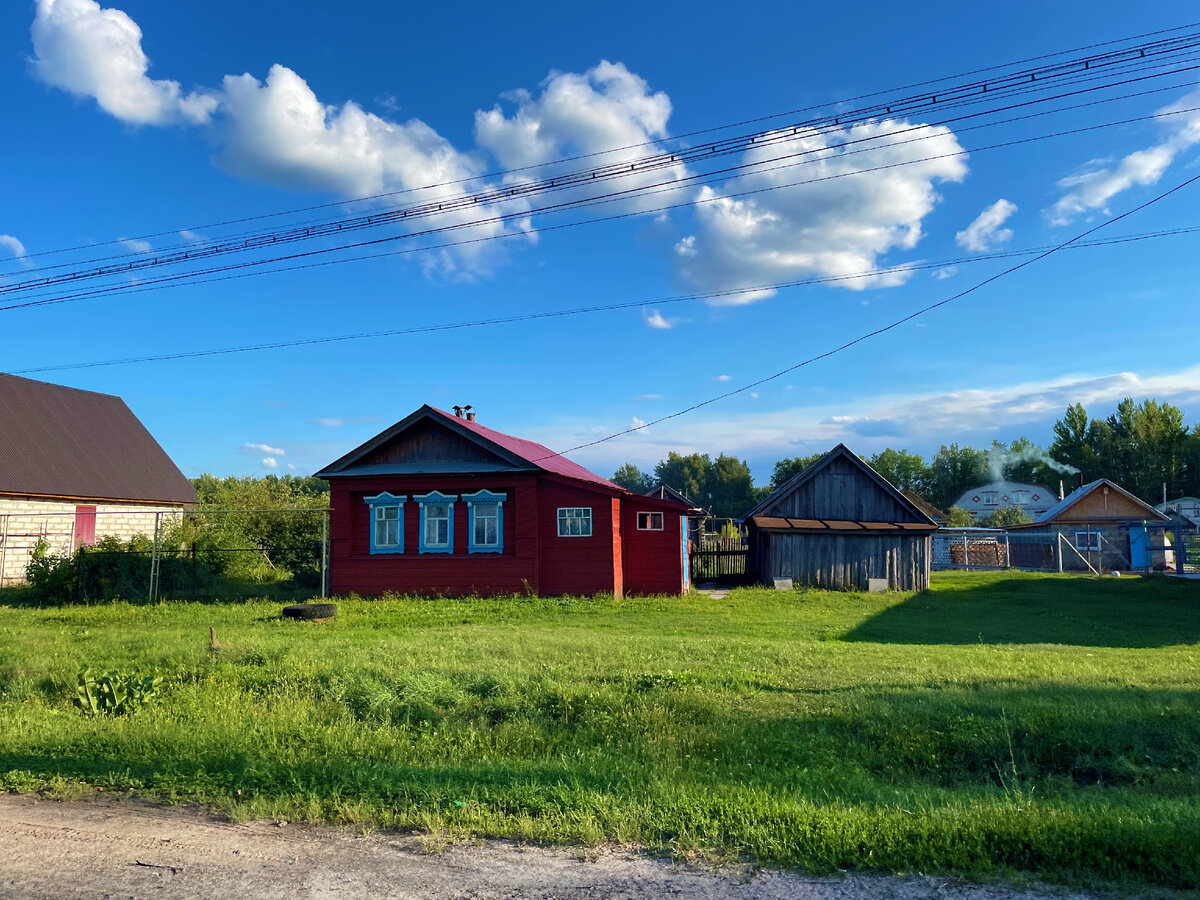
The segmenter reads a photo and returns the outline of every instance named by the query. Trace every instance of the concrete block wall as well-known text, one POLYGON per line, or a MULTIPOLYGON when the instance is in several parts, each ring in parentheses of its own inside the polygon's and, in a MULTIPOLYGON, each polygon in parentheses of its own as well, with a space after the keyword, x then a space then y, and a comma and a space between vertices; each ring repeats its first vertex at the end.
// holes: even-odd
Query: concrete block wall
POLYGON ((94 506, 96 510, 95 534, 97 539, 111 535, 125 542, 137 534, 153 537, 156 515, 162 512, 164 524, 169 515, 181 513, 183 507, 140 503, 96 502, 8 496, 0 496, 0 587, 23 583, 31 554, 39 539, 45 539, 51 553, 61 555, 73 552, 75 545, 75 515, 77 506, 94 506))

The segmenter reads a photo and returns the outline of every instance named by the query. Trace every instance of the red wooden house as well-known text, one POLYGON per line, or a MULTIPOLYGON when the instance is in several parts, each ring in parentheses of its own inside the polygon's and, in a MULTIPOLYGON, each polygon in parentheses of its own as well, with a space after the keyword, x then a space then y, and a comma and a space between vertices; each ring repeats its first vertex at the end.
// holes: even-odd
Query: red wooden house
POLYGON ((635 495, 539 444, 486 428, 470 418, 425 406, 315 474, 331 483, 330 577, 333 594, 390 592, 454 595, 532 592, 543 595, 614 593, 677 594, 688 588, 685 518, 687 506, 673 500, 635 495))

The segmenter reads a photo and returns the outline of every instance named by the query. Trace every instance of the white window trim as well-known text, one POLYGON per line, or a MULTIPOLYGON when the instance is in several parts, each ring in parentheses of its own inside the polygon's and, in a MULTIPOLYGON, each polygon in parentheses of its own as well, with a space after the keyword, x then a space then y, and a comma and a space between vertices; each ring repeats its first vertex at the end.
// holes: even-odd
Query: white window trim
POLYGON ((657 511, 638 511, 636 514, 636 530, 643 531, 663 531, 665 526, 665 517, 664 513, 657 511), (647 527, 643 528, 641 522, 643 516, 647 516, 649 522, 652 522, 654 516, 658 516, 658 528, 648 523, 647 527))
POLYGON ((404 505, 407 500, 407 495, 394 495, 389 492, 383 492, 379 494, 363 498, 369 509, 369 550, 372 555, 397 554, 404 554, 404 505), (396 546, 380 546, 376 544, 376 510, 380 507, 397 507, 397 531, 398 541, 396 546))
POLYGON ((572 538, 588 538, 593 536, 594 531, 592 519, 592 507, 562 507, 557 509, 557 529, 559 537, 572 538), (569 533, 563 533, 564 521, 569 522, 571 518, 578 518, 586 521, 588 529, 586 534, 573 535, 569 533), (586 511, 586 516, 577 515, 564 518, 563 513, 578 513, 586 511))
POLYGON ((1096 530, 1074 531, 1074 544, 1077 551, 1082 552, 1099 552, 1102 548, 1101 533, 1096 530), (1081 545, 1080 540, 1081 537, 1087 539, 1085 543, 1081 545))
POLYGON ((504 544, 504 513, 503 504, 507 498, 505 494, 492 492, 484 489, 469 494, 462 494, 460 499, 468 505, 468 553, 502 553, 504 544), (496 545, 475 543, 475 525, 476 505, 495 505, 497 513, 497 541, 496 545))
POLYGON ((419 554, 435 553, 452 554, 454 547, 454 506, 458 499, 458 495, 447 495, 435 490, 423 495, 413 495, 413 499, 419 504, 420 513, 419 518, 419 554), (427 510, 431 506, 447 506, 447 543, 430 544, 426 542, 427 510))

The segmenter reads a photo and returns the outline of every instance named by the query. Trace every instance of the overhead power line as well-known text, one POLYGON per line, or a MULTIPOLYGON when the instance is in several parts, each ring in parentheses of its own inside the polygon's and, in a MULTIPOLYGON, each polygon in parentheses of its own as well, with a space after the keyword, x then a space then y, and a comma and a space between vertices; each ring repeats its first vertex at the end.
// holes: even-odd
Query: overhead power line
MULTIPOLYGON (((546 162, 426 185, 261 214, 241 217, 198 225, 194 224, 124 238, 26 254, 30 258, 118 244, 122 240, 147 240, 188 231, 196 232, 325 209, 339 208, 352 203, 371 202, 424 191, 453 186, 634 150, 744 126, 793 117, 805 113, 825 109, 841 109, 848 104, 910 90, 929 87, 951 81, 1093 50, 1200 28, 1200 21, 1015 60, 821 103, 753 117, 674 135, 660 141, 650 140, 562 158, 546 162)), ((1126 55, 1127 59, 1142 59, 1147 48, 1157 48, 1166 53, 1179 46, 1190 46, 1189 41, 1197 35, 1184 35, 1109 52, 1100 56, 1126 55)))
MULTIPOLYGON (((409 238, 426 236, 504 222, 516 214, 503 214, 492 218, 430 228, 422 231, 368 240, 332 248, 320 248, 267 259, 228 264, 205 270, 165 275, 142 281, 135 287, 119 284, 91 288, 72 294, 54 294, 2 305, 0 312, 71 302, 103 296, 120 296, 188 284, 207 283, 405 254, 452 248, 522 236, 519 232, 504 232, 483 237, 286 266, 268 270, 253 270, 257 267, 306 259, 348 249, 358 249, 394 243, 409 238), (202 275, 219 275, 213 278, 199 279, 202 275)), ((571 222, 540 227, 541 233, 639 216, 729 199, 737 199, 785 189, 874 173, 944 159, 964 156, 1144 121, 1200 111, 1200 107, 1189 107, 1162 114, 1153 114, 980 146, 893 163, 841 172, 816 178, 794 181, 739 191, 728 191, 708 199, 701 198, 571 222)), ((589 199, 585 202, 559 204, 534 209, 532 213, 543 214, 612 203, 626 198, 619 193, 589 199)), ((677 190, 668 182, 638 196, 642 197, 677 190)), ((784 163, 755 174, 791 167, 800 163, 784 163)), ((852 152, 868 152, 893 146, 887 144, 852 152)), ((909 143, 938 136, 932 135, 896 143, 909 143)), ((980 128, 1003 123, 986 123, 972 128, 980 128)))
MULTIPOLYGON (((103 257, 94 261, 117 260, 106 266, 31 277, 0 287, 0 293, 15 293, 56 285, 140 272, 151 269, 193 263, 223 255, 247 252, 387 225, 402 225, 424 218, 527 199, 545 193, 574 189, 709 161, 756 148, 799 141, 883 116, 925 112, 935 108, 955 108, 1047 89, 1047 83, 1071 84, 1073 80, 1104 80, 1103 68, 1113 66, 1122 74, 1163 57, 1179 62, 1191 62, 1200 51, 1200 34, 1191 34, 1000 76, 994 79, 949 86, 934 94, 922 94, 817 118, 764 132, 743 134, 699 145, 544 178, 367 214, 190 245, 182 245, 136 257, 103 257)), ((1168 71, 1096 85, 1071 92, 1008 105, 903 130, 913 130, 958 122, 1052 100, 1187 71, 1200 66, 1176 66, 1168 71)), ((800 155, 819 153, 880 138, 873 136, 814 149, 800 150, 800 155)), ((700 172, 671 179, 679 187, 715 173, 700 172)), ((636 194, 646 189, 639 186, 617 193, 636 194)), ((518 209, 510 217, 530 214, 528 210, 518 209)), ((732 169, 742 169, 762 164, 756 161, 732 169)), ((571 202, 577 204, 600 198, 586 197, 571 202)), ((70 268, 74 263, 52 268, 70 268)))
MULTIPOLYGON (((1043 252, 1049 248, 1042 246, 928 261, 922 261, 839 275, 815 276, 803 279, 738 288, 563 309, 523 313, 464 321, 269 342, 226 347, 40 366, 11 370, 18 375, 192 359, 439 332, 569 317, 595 313, 647 308, 733 297, 799 287, 850 281, 886 274, 907 273, 1031 255, 1043 252)), ((1200 225, 1196 225, 1091 241, 1077 241, 1068 249, 1082 249, 1123 244, 1190 234, 1200 233, 1200 225)))
POLYGON ((952 303, 1012 274, 1035 264, 1079 242, 1101 230, 1140 212, 1199 181, 1200 175, 1195 175, 1127 211, 1089 228, 1029 259, 1021 262, 974 284, 970 287, 942 300, 922 307, 881 327, 865 333, 830 349, 739 387, 693 404, 680 410, 643 423, 532 461, 536 462, 561 456, 607 442, 683 416, 702 408, 749 391, 824 359, 830 358, 872 338, 893 330, 928 313, 952 303))

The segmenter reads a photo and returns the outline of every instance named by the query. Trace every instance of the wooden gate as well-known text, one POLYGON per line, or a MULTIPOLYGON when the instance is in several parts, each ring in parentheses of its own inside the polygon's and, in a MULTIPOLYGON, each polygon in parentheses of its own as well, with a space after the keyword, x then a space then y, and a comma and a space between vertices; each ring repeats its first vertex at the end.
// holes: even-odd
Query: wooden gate
POLYGON ((747 584, 747 566, 748 550, 743 536, 725 536, 709 534, 698 544, 693 544, 689 554, 690 575, 692 584, 701 584, 705 582, 716 582, 726 584, 747 584))

